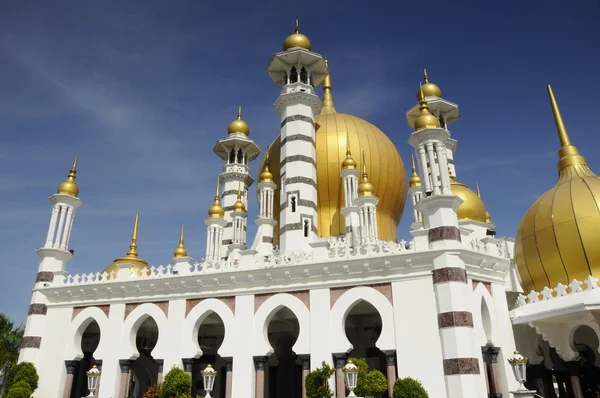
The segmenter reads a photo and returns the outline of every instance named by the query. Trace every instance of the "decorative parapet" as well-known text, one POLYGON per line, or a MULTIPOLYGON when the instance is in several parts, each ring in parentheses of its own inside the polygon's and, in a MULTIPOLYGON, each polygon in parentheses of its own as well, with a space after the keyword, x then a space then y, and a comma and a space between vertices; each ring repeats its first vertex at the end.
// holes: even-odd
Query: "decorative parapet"
POLYGON ((508 254, 504 246, 504 242, 501 240, 488 237, 480 239, 476 238, 472 239, 469 243, 469 248, 474 251, 477 252, 493 256, 502 257, 508 257, 508 254))
POLYGON ((353 247, 348 244, 345 237, 333 237, 328 240, 328 258, 322 259, 325 261, 344 259, 348 259, 368 257, 378 256, 395 255, 405 253, 415 252, 414 240, 407 242, 403 240, 398 243, 387 241, 376 241, 364 244, 357 247, 353 247))
POLYGON ((591 275, 582 282, 574 279, 570 284, 566 285, 559 283, 554 289, 546 287, 539 292, 533 291, 526 295, 519 295, 517 300, 518 302, 518 307, 543 301, 565 296, 576 294, 581 292, 594 290, 600 288, 598 284, 599 279, 591 275))

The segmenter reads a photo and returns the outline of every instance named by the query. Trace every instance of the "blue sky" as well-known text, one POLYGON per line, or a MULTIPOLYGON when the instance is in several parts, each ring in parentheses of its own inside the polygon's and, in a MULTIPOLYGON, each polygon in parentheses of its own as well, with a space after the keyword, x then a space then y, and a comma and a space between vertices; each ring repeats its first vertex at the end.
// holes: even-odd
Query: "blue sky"
MULTIPOLYGON (((33 251, 44 243, 51 207, 47 199, 65 177, 76 152, 80 157, 78 180, 83 207, 78 211, 70 243, 77 256, 67 266, 71 273, 100 271, 116 257, 126 254, 135 212, 140 211, 139 252, 154 265, 169 263, 176 244, 181 223, 186 223, 186 248, 197 260, 204 256, 205 234, 204 218, 213 195, 214 181, 222 165, 212 150, 241 104, 253 138, 263 150, 278 133, 279 117, 271 105, 279 94, 264 70, 273 53, 279 51, 286 36, 293 31, 295 17, 300 19, 301 30, 312 40, 314 50, 329 57, 337 110, 364 118, 381 128, 394 141, 406 163, 411 161, 405 112, 413 106, 423 67, 428 68, 431 80, 440 85, 446 98, 460 105, 461 119, 452 126, 452 134, 459 142, 456 163, 459 180, 474 188, 477 180, 500 235, 514 236, 521 217, 534 200, 555 183, 558 142, 544 85, 552 83, 572 139, 596 172, 600 170, 596 91, 600 87, 599 24, 600 3, 592 1, 420 2, 306 2, 300 5, 276 0, 244 2, 239 1, 31 1, 5 0, 0 6, 0 187, 0 309, 19 321, 24 320, 39 260, 33 251)), ((399 228, 399 237, 409 238, 410 211, 406 212, 399 228)))

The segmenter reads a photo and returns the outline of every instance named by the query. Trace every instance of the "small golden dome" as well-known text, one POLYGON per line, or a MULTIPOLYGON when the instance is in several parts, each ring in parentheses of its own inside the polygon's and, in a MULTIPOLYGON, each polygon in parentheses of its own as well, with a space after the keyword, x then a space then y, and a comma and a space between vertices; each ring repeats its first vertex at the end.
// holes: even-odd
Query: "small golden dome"
POLYGON ((221 205, 220 203, 219 184, 219 180, 217 180, 216 192, 215 194, 214 201, 212 205, 208 210, 208 214, 209 218, 223 218, 225 213, 224 209, 221 205))
POLYGON ((289 36, 285 39, 283 48, 285 52, 290 49, 298 47, 303 48, 310 51, 312 47, 309 39, 304 35, 299 32, 299 27, 298 20, 296 20, 296 24, 295 33, 289 36))
POLYGON ((457 210, 457 217, 459 221, 466 220, 470 220, 485 223, 486 221, 486 210, 485 205, 477 193, 468 188, 466 185, 456 181, 455 177, 451 175, 451 189, 453 194, 458 196, 464 201, 457 210))
POLYGON ((585 159, 571 143, 551 87, 547 86, 560 142, 558 169, 559 175, 556 185, 544 193, 526 212, 519 226, 515 243, 515 259, 524 290, 528 292, 532 290, 539 291, 546 287, 554 287, 561 283, 566 285, 574 279, 583 281, 590 275, 600 278, 600 245, 598 245, 598 232, 600 228, 600 178, 589 169, 585 159))
POLYGON ((238 190, 237 201, 234 203, 233 208, 233 212, 241 212, 245 213, 246 211, 244 203, 242 202, 241 189, 241 182, 238 188, 238 190))
POLYGON ((249 135, 249 128, 246 122, 241 119, 241 106, 239 106, 237 119, 231 122, 228 127, 228 134, 240 133, 242 134, 249 135))
POLYGON ((486 212, 486 223, 491 224, 492 222, 491 218, 491 214, 487 211, 486 212))
POLYGON ((421 186, 421 180, 419 176, 416 171, 416 167, 415 163, 414 154, 411 154, 412 166, 412 175, 409 181, 410 188, 411 187, 421 186))
POLYGON ((366 169, 366 163, 364 153, 363 156, 363 164, 362 181, 359 185, 358 190, 358 195, 361 196, 375 196, 375 189, 374 185, 369 182, 368 175, 366 169))
POLYGON ((174 257, 177 258, 187 257, 188 255, 187 251, 184 246, 184 225, 182 225, 179 243, 178 247, 175 249, 174 253, 174 257))
POLYGON ((442 92, 440 88, 436 85, 432 83, 430 83, 428 77, 426 68, 424 70, 424 79, 425 83, 422 87, 417 93, 417 100, 420 101, 424 98, 432 96, 442 98, 442 92))
POLYGON ((78 187, 75 181, 76 179, 76 170, 78 159, 78 155, 76 155, 71 169, 66 180, 61 183, 58 188, 57 193, 59 194, 63 194, 75 197, 78 197, 79 191, 78 187))
POLYGON ((357 165, 356 161, 352 158, 350 147, 349 133, 346 133, 346 157, 342 163, 342 167, 344 170, 351 169, 356 169, 357 165))
MULTIPOLYGON (((439 128, 440 126, 438 118, 431 114, 427 103, 425 99, 421 99, 419 102, 419 106, 420 114, 415 121, 414 125, 415 131, 418 131, 427 128, 439 128)), ((422 91, 423 86, 421 86, 422 91)))
MULTIPOLYGON (((130 271, 132 277, 137 277, 141 274, 147 273, 150 269, 147 261, 143 260, 138 257, 137 248, 138 224, 140 214, 136 213, 132 236, 132 241, 130 245, 130 249, 126 256, 115 259, 113 263, 106 267, 103 272, 110 274, 112 271, 116 275, 119 271, 119 264, 124 264, 128 263, 132 264, 130 271)), ((108 279, 110 279, 109 275, 108 279)))
POLYGON ((267 159, 264 166, 263 171, 260 175, 259 180, 259 182, 273 182, 273 174, 270 172, 269 167, 268 152, 267 154, 267 159))

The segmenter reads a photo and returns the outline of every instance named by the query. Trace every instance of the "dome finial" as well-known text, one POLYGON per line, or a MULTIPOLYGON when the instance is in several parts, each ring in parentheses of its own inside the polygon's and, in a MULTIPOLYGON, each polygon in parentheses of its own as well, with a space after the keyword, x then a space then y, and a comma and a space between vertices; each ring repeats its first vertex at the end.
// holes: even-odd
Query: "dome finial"
POLYGON ((220 181, 218 177, 217 179, 216 186, 216 190, 213 205, 212 204, 208 211, 209 218, 223 218, 224 216, 224 209, 220 204, 220 196, 219 191, 220 181))
POLYGON ((299 33, 299 21, 297 18, 295 21, 295 33, 299 33))
POLYGON ((285 51, 296 48, 302 48, 311 51, 311 43, 309 39, 304 35, 299 32, 299 23, 297 18, 296 20, 295 33, 291 34, 285 39, 283 49, 285 51))
POLYGON ((412 168, 412 175, 409 181, 409 186, 412 187, 419 186, 421 185, 421 181, 419 175, 417 174, 415 161, 414 156, 414 154, 411 154, 412 168))
POLYGON ((233 211, 236 212, 244 212, 246 211, 244 203, 242 202, 241 187, 241 181, 238 186, 237 200, 234 204, 233 207, 233 211))
POLYGON ((178 247, 175 249, 174 253, 174 257, 176 258, 187 257, 187 251, 184 246, 184 225, 182 224, 180 236, 179 243, 178 247))
POLYGON ((240 120, 241 120, 242 112, 242 107, 240 104, 238 108, 238 112, 237 119, 240 120))
MULTIPOLYGON (((424 68, 424 81, 426 84, 429 83, 428 75, 427 73, 427 69, 424 68)), ((421 94, 422 92, 422 87, 421 89, 421 94)))
POLYGON ((352 158, 350 147, 350 143, 349 134, 346 130, 346 157, 342 163, 342 169, 346 170, 347 169, 355 169, 357 165, 356 161, 352 158))
POLYGON ((323 85, 323 98, 321 114, 327 114, 336 113, 333 100, 331 90, 332 92, 331 80, 329 71, 328 60, 325 60, 328 69, 328 73, 324 80, 323 85))
POLYGON ((228 134, 230 135, 236 133, 240 133, 245 135, 249 135, 249 128, 247 123, 241 119, 242 113, 242 109, 241 104, 238 108, 237 119, 231 122, 228 127, 228 134))
POLYGON ((76 154, 71 168, 66 180, 61 183, 58 188, 57 193, 77 197, 79 193, 78 187, 76 183, 76 171, 78 160, 78 155, 76 154))
POLYGON ((136 213, 133 229, 132 235, 132 239, 129 252, 127 254, 128 257, 133 257, 138 258, 137 247, 138 231, 139 213, 136 213))
POLYGON ((442 92, 440 88, 435 84, 430 82, 428 76, 427 70, 423 68, 424 78, 424 84, 422 88, 417 92, 417 100, 419 101, 426 97, 435 97, 442 98, 442 92))
POLYGON ((414 125, 415 131, 418 131, 427 128, 439 128, 440 126, 438 118, 431 114, 424 94, 423 87, 420 83, 420 96, 419 107, 420 115, 415 121, 414 125))
POLYGON ((476 182, 476 191, 479 198, 481 198, 481 194, 480 189, 478 182, 476 182))
POLYGON ((369 181, 368 177, 366 161, 364 151, 362 154, 362 182, 359 184, 358 191, 359 196, 375 196, 375 189, 373 185, 369 181))

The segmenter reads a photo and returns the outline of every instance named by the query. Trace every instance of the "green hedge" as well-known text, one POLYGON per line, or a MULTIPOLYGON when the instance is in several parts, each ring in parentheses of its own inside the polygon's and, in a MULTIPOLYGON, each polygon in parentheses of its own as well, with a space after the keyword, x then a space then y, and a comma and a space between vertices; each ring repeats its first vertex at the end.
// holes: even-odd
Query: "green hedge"
POLYGON ((397 379, 394 385, 393 392, 393 398, 429 398, 428 394, 420 382, 420 381, 407 377, 408 378, 397 379))
POLYGON ((191 397, 191 392, 192 380, 190 375, 188 375, 182 368, 173 367, 166 375, 161 385, 161 398, 186 398, 191 397))
POLYGON ((26 383, 31 391, 29 396, 37 389, 38 385, 39 377, 36 370, 35 366, 30 362, 22 362, 11 367, 6 377, 4 384, 4 391, 6 391, 6 397, 8 397, 8 394, 12 388, 16 386, 20 381, 26 383))
POLYGON ((330 388, 329 384, 329 380, 335 371, 323 360, 321 368, 313 369, 307 376, 305 382, 306 393, 308 398, 329 398, 333 396, 333 392, 330 388))
POLYGON ((13 384, 12 386, 5 395, 5 398, 30 398, 33 392, 30 386, 27 381, 22 380, 13 384))
POLYGON ((349 358, 357 367, 359 372, 357 378, 357 386, 354 391, 356 395, 360 397, 369 396, 374 396, 387 391, 388 387, 387 379, 383 373, 378 370, 369 370, 366 359, 362 358, 349 358))

